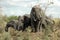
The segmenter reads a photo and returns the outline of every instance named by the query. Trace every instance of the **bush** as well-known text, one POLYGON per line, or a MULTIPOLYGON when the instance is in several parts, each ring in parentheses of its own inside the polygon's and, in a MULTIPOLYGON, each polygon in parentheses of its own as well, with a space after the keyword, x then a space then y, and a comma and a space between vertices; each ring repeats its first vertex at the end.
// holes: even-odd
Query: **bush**
POLYGON ((13 20, 17 20, 19 18, 16 16, 9 16, 8 18, 7 16, 7 21, 13 20))

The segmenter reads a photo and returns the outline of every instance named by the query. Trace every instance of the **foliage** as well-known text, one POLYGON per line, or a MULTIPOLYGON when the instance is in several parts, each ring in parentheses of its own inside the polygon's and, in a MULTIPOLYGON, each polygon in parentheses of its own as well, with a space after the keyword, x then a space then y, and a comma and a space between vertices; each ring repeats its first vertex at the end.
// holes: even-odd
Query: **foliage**
POLYGON ((8 18, 7 16, 7 21, 13 20, 17 20, 19 18, 16 16, 9 16, 8 18))
MULTIPOLYGON (((4 31, 4 27, 0 26, 0 28, 3 28, 1 29, 0 30, 0 40, 55 40, 59 39, 60 40, 60 28, 59 30, 60 23, 60 19, 54 19, 55 21, 55 25, 53 26, 54 28, 53 29, 59 28, 55 31, 51 32, 51 27, 50 29, 49 25, 47 30, 43 30, 43 32, 32 33, 28 32, 15 31, 13 31, 15 30, 11 28, 10 31, 6 32, 4 31), (57 26, 56 28, 54 27, 57 26)), ((4 23, 14 19, 17 20, 18 17, 16 16, 12 16, 6 17, 8 16, 3 16, 0 20, 0 25, 4 25, 2 26, 6 25, 4 23), (2 22, 3 22, 3 23, 2 24, 2 22)), ((29 29, 28 28, 28 30, 29 30, 29 29)))

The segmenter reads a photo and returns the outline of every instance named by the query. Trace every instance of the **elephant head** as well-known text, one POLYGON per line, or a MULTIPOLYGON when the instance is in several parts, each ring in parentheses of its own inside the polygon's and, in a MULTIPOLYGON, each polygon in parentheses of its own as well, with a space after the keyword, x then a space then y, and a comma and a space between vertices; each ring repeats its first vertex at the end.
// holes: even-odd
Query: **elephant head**
POLYGON ((32 7, 31 14, 34 20, 39 20, 46 15, 45 14, 44 12, 39 5, 34 5, 36 6, 32 7))

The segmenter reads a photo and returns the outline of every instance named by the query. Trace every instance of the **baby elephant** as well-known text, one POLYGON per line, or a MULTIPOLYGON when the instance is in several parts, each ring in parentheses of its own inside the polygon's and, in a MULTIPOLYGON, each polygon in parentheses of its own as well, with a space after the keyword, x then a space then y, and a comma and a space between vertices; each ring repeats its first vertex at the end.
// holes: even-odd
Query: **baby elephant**
POLYGON ((19 31, 22 30, 22 26, 19 27, 18 24, 19 23, 13 20, 12 20, 10 21, 6 24, 5 31, 8 32, 8 28, 10 27, 14 28, 14 29, 19 31), (18 30, 18 28, 19 28, 19 29, 18 30))

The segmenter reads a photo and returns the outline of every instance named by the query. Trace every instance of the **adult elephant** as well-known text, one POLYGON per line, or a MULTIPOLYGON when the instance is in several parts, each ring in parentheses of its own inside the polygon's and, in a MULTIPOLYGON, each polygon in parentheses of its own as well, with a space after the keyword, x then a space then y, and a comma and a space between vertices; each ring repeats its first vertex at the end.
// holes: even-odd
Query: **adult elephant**
POLYGON ((31 22, 32 32, 35 32, 40 31, 40 27, 45 28, 47 28, 47 24, 48 25, 52 26, 50 25, 54 24, 54 21, 50 18, 47 17, 44 12, 40 7, 39 5, 34 5, 36 6, 33 6, 30 14, 31 20, 31 22))
MULTIPOLYGON (((45 15, 43 11, 40 7, 39 5, 34 5, 36 6, 32 7, 31 14, 30 12, 31 22, 32 32, 37 32, 39 30, 41 25, 39 25, 43 22, 46 22, 44 21, 45 19, 45 15)), ((45 28, 44 26, 43 28, 45 28)))

